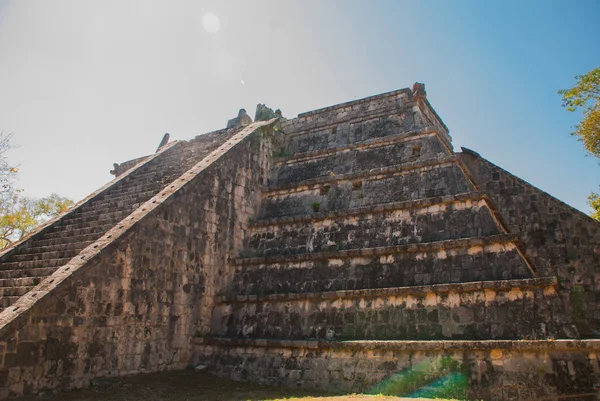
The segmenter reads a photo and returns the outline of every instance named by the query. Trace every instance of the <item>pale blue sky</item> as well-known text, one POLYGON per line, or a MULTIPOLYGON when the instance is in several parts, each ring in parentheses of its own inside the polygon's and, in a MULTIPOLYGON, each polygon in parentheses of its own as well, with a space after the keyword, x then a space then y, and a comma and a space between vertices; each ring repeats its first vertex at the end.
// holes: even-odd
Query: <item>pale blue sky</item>
POLYGON ((425 82, 430 101, 450 129, 455 148, 467 147, 578 209, 587 211, 586 196, 600 184, 599 161, 586 157, 581 144, 568 134, 580 116, 563 110, 557 90, 573 85, 575 76, 600 65, 600 1, 311 1, 159 1, 17 0, 0 2, 0 131, 13 132, 20 147, 10 154, 12 160, 21 164, 20 186, 30 196, 44 196, 54 192, 79 200, 108 181, 112 164, 153 152, 166 131, 175 139, 185 139, 220 128, 244 106, 252 116, 257 102, 281 109, 288 118, 304 111, 413 85, 415 81, 425 82), (220 30, 212 35, 203 28, 201 16, 210 11, 220 18, 220 30))

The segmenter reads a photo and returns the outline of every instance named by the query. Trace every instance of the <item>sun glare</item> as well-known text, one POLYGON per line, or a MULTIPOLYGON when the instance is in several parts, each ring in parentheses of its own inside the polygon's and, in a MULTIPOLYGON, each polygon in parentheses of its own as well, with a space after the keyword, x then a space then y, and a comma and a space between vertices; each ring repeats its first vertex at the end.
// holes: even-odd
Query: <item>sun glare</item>
POLYGON ((202 23, 203 27, 208 33, 213 34, 217 33, 220 29, 220 21, 218 16, 213 13, 209 12, 206 12, 202 17, 202 23))

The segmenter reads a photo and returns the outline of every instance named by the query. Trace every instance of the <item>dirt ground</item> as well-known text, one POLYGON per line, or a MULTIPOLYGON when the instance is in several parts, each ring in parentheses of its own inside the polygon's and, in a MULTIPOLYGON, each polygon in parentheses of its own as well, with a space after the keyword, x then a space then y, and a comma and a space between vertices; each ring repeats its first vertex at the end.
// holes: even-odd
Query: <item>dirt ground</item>
POLYGON ((133 376, 129 377, 98 380, 95 386, 87 389, 64 393, 48 394, 40 396, 18 398, 19 401, 154 401, 252 401, 267 400, 271 401, 292 399, 306 401, 339 401, 343 400, 362 401, 380 401, 409 400, 405 398, 375 396, 347 395, 339 396, 321 391, 313 391, 265 386, 247 383, 243 383, 220 379, 205 373, 198 373, 192 370, 169 372, 133 376))

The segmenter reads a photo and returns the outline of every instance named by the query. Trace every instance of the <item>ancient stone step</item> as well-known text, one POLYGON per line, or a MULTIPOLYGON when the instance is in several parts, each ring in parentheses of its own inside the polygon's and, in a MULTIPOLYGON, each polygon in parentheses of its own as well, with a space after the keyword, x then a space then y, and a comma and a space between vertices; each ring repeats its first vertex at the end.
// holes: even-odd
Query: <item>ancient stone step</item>
POLYGON ((279 186, 333 175, 354 174, 360 174, 375 169, 393 166, 400 166, 408 163, 415 164, 449 156, 450 152, 434 132, 420 135, 402 136, 395 136, 395 141, 386 141, 382 143, 354 145, 340 148, 335 148, 328 152, 321 151, 304 154, 299 157, 295 157, 275 166, 272 176, 272 185, 279 186))
POLYGON ((434 284, 530 278, 534 274, 527 260, 523 258, 516 244, 517 236, 504 234, 478 238, 471 238, 394 246, 323 252, 284 256, 239 258, 234 261, 237 266, 231 275, 228 286, 223 289, 223 294, 266 294, 295 292, 299 293, 323 291, 351 290, 373 288, 414 286, 434 284))
POLYGON ((26 294, 28 292, 35 287, 33 286, 22 286, 18 287, 0 287, 0 298, 5 297, 12 297, 14 296, 19 297, 26 294))
POLYGON ((59 267, 65 265, 72 258, 64 258, 60 259, 54 259, 34 260, 19 262, 5 262, 0 264, 0 279, 11 278, 29 277, 44 276, 50 274, 59 267))
POLYGON ((126 209, 117 209, 112 212, 108 213, 100 213, 96 212, 87 214, 87 216, 73 215, 75 216, 69 216, 61 221, 61 224, 66 227, 71 226, 80 226, 82 227, 88 224, 96 224, 101 221, 114 221, 115 223, 121 220, 125 217, 129 215, 134 210, 126 209))
POLYGON ((61 227, 63 232, 74 232, 75 230, 88 228, 93 229, 97 228, 97 227, 109 225, 109 226, 113 227, 120 221, 129 215, 131 213, 123 212, 121 217, 117 218, 107 219, 102 218, 98 220, 80 220, 75 222, 72 220, 62 222, 66 225, 61 227))
MULTIPOLYGON (((47 239, 42 239, 35 241, 35 245, 41 247, 47 247, 56 245, 67 244, 75 242, 92 242, 96 240, 101 236, 100 229, 99 229, 97 233, 85 234, 81 234, 77 236, 64 236, 54 235, 59 233, 53 233, 52 232, 53 236, 47 239)), ((112 227, 108 226, 107 230, 101 232, 107 232, 112 227)), ((42 237, 47 238, 47 234, 42 237)))
POLYGON ((43 260, 63 259, 65 258, 70 259, 79 254, 82 249, 71 249, 73 250, 54 251, 50 252, 36 253, 16 254, 11 256, 11 261, 18 262, 34 261, 43 260))
POLYGON ((569 318, 562 314, 562 302, 555 289, 557 282, 555 276, 533 279, 496 281, 378 289, 297 294, 279 294, 261 297, 253 296, 217 297, 212 327, 214 335, 230 337, 292 339, 397 340, 458 340, 567 338, 578 335, 569 324, 569 318))
POLYGON ((115 224, 111 222, 103 224, 88 227, 74 229, 72 226, 68 227, 59 226, 57 227, 53 227, 53 231, 43 234, 44 240, 61 239, 65 239, 70 242, 72 237, 86 236, 88 235, 92 236, 97 235, 97 238, 112 228, 115 224))
POLYGON ((106 205, 123 204, 133 201, 138 202, 142 199, 148 199, 157 193, 169 183, 165 183, 163 184, 157 184, 145 185, 142 187, 127 187, 122 190, 118 190, 112 191, 108 194, 90 203, 90 207, 95 209, 98 208, 106 207, 106 205))
POLYGON ((98 216, 106 215, 107 217, 113 214, 124 211, 132 212, 136 207, 136 206, 146 201, 144 200, 137 199, 131 203, 123 204, 120 206, 111 205, 113 206, 106 205, 102 206, 98 206, 80 213, 75 214, 68 217, 77 218, 84 218, 93 217, 98 218, 98 216))
POLYGON ((340 212, 320 213, 307 216, 289 217, 253 223, 248 245, 259 256, 297 254, 326 251, 401 245, 412 243, 431 242, 462 238, 479 237, 499 234, 503 232, 491 212, 488 204, 482 194, 474 193, 414 201, 402 202, 345 210, 340 212))
POLYGON ((34 277, 10 278, 4 279, 0 279, 0 287, 34 287, 42 281, 43 277, 36 276, 34 277))
POLYGON ((155 190, 129 194, 114 194, 116 195, 96 200, 90 204, 90 207, 82 212, 96 211, 97 210, 103 211, 107 208, 115 209, 115 207, 120 208, 130 208, 132 204, 143 203, 159 192, 162 187, 155 190))
POLYGON ((21 296, 7 296, 5 297, 0 297, 0 307, 1 307, 5 308, 10 306, 16 302, 20 297, 21 296))
POLYGON ((324 212, 337 211, 386 203, 422 199, 470 192, 474 190, 453 156, 439 161, 400 166, 396 169, 376 169, 366 174, 348 174, 304 181, 287 186, 272 187, 264 195, 259 214, 259 219, 312 214, 316 212, 324 212))
MULTIPOLYGON (((59 252, 66 251, 80 251, 96 241, 74 242, 70 242, 45 246, 36 246, 22 250, 18 255, 25 255, 45 253, 59 252)), ((34 245, 39 245, 39 242, 35 242, 34 245)))

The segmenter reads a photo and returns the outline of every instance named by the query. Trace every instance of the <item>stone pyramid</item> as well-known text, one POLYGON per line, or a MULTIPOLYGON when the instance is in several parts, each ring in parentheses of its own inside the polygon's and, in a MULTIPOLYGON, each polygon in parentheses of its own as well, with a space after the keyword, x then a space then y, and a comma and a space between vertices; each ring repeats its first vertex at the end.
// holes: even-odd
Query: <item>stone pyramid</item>
POLYGON ((467 149, 455 153, 448 130, 427 99, 424 84, 309 112, 289 120, 259 104, 255 123, 242 111, 222 130, 164 146, 154 154, 114 166, 117 178, 61 216, 0 255, 0 356, 0 397, 87 386, 95 378, 205 365, 214 375, 263 383, 417 397, 449 397, 468 399, 595 399, 599 385, 600 317, 599 298, 600 224, 467 149))

